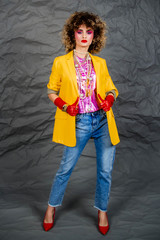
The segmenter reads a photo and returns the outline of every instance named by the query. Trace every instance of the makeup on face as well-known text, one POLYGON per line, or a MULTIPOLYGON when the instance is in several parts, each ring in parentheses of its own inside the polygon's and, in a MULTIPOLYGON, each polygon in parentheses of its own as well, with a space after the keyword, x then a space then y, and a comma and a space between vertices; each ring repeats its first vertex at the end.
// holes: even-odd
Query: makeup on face
MULTIPOLYGON (((85 35, 85 29, 82 29, 80 28, 76 31, 77 35, 82 35, 84 33, 85 35)), ((87 29, 86 31, 86 35, 93 35, 93 30, 91 29, 87 29)))
POLYGON ((76 30, 75 31, 75 37, 76 45, 76 49, 79 48, 83 47, 88 48, 89 48, 90 44, 91 45, 94 35, 94 30, 89 27, 86 27, 86 25, 80 25, 78 29, 76 30))
POLYGON ((85 43, 87 42, 87 40, 83 40, 80 42, 85 43))

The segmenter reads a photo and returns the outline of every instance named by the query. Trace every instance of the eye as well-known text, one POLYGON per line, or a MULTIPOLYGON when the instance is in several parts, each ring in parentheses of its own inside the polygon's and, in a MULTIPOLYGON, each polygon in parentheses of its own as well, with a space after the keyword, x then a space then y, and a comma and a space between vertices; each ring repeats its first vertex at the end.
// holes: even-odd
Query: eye
POLYGON ((82 34, 82 31, 77 31, 78 34, 82 34))
POLYGON ((90 30, 86 32, 89 34, 89 35, 93 33, 94 32, 90 30))

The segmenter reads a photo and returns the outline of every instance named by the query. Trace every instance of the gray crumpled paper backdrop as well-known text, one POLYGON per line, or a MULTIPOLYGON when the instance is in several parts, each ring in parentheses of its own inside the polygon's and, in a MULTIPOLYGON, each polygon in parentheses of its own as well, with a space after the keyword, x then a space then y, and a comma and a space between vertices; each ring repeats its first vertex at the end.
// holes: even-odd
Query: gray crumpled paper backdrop
POLYGON ((113 108, 116 119, 121 141, 117 146, 116 159, 112 176, 112 186, 108 212, 110 228, 106 238, 114 240, 160 240, 160 234, 160 129, 160 0, 153 0, 84 0, 80 1, 74 0, 49 0, 45 1, 39 0, 0 0, 0 94, 1 98, 0 105, 0 165, 0 239, 6 240, 15 239, 40 239, 93 239, 105 239, 98 231, 97 224, 97 210, 93 208, 96 177, 96 155, 93 140, 89 142, 80 158, 68 184, 62 207, 57 209, 54 229, 47 233, 43 231, 42 225, 52 181, 60 163, 63 147, 52 142, 52 134, 56 107, 48 99, 46 89, 54 58, 65 53, 64 48, 61 43, 60 33, 66 19, 75 11, 91 11, 101 16, 108 26, 108 36, 106 48, 99 55, 106 59, 110 74, 119 92, 119 96, 113 108))

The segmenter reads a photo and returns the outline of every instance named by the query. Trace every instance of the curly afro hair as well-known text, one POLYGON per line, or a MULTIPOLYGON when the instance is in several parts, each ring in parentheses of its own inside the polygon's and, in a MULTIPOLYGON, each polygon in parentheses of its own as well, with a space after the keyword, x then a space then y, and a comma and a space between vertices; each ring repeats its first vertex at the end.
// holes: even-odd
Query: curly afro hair
POLYGON ((62 41, 65 46, 66 51, 67 53, 74 49, 75 49, 76 45, 75 44, 75 31, 78 30, 79 26, 84 25, 86 25, 86 27, 91 28, 94 30, 94 37, 88 51, 93 54, 96 53, 100 52, 103 47, 105 46, 106 40, 106 36, 105 36, 107 28, 106 24, 99 16, 92 13, 86 12, 75 12, 67 19, 65 24, 63 28, 62 35, 62 41))

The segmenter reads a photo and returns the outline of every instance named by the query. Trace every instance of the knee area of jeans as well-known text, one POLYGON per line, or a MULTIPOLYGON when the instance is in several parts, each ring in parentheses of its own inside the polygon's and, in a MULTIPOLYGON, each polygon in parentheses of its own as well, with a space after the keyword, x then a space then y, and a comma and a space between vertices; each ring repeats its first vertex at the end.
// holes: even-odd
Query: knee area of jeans
POLYGON ((62 170, 64 171, 59 171, 56 173, 56 177, 60 177, 61 175, 61 177, 65 176, 69 176, 72 172, 73 168, 69 168, 71 169, 62 170))
POLYGON ((112 168, 111 170, 109 169, 105 170, 107 169, 100 169, 102 170, 97 170, 97 175, 99 175, 106 178, 107 176, 107 178, 111 178, 111 176, 112 168))

